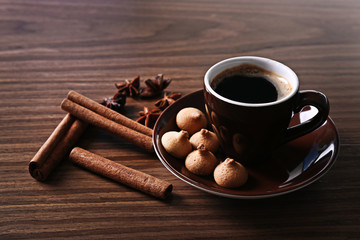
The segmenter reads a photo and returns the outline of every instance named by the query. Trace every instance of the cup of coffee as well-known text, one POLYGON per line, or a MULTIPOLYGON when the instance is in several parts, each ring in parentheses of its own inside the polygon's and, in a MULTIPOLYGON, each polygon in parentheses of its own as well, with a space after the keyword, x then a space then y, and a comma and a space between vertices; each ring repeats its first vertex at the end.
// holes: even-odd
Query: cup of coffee
POLYGON ((243 56, 224 60, 212 66, 206 73, 204 79, 204 92, 205 106, 208 117, 214 131, 218 137, 222 148, 226 155, 246 165, 263 160, 268 159, 272 152, 281 145, 313 131, 322 125, 327 119, 329 112, 329 105, 327 97, 318 91, 310 90, 300 91, 298 78, 294 71, 282 63, 266 58, 250 56, 243 56), (299 112, 306 106, 314 106, 318 111, 314 117, 307 121, 295 126, 289 127, 290 122, 294 114, 299 112))

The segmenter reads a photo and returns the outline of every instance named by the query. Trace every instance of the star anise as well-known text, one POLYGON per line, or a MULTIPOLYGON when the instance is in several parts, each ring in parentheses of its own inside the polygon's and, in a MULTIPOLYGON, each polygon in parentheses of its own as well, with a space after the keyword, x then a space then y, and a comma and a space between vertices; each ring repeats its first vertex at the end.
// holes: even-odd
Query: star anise
POLYGON ((121 112, 123 109, 125 105, 126 101, 126 95, 122 94, 118 92, 112 97, 104 98, 102 104, 103 105, 118 112, 121 112))
POLYGON ((146 83, 147 87, 141 90, 140 96, 146 98, 155 97, 161 94, 164 89, 170 84, 171 80, 172 79, 166 79, 164 80, 163 74, 159 74, 154 78, 156 79, 149 79, 145 81, 145 85, 146 83))
POLYGON ((181 93, 172 93, 168 95, 166 94, 168 93, 164 93, 164 94, 163 98, 158 100, 155 102, 155 106, 162 110, 163 110, 167 107, 173 103, 178 99, 181 97, 181 93))
POLYGON ((140 92, 139 90, 140 84, 140 78, 141 77, 137 76, 132 80, 130 81, 126 79, 124 82, 119 83, 115 83, 116 88, 118 88, 118 92, 121 93, 128 95, 126 96, 134 97, 138 96, 140 92))
POLYGON ((144 107, 144 110, 139 112, 140 117, 136 120, 138 122, 150 128, 154 128, 153 127, 157 119, 160 115, 161 113, 161 109, 156 108, 150 111, 148 107, 144 107))

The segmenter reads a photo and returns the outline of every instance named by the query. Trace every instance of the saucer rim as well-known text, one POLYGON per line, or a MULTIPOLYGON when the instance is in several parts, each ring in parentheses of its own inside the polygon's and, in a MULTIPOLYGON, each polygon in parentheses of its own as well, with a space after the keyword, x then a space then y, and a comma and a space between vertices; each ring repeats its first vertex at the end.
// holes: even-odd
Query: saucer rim
MULTIPOLYGON (((195 180, 188 177, 182 174, 171 165, 162 154, 159 148, 160 141, 159 136, 160 128, 158 131, 154 131, 159 128, 158 126, 161 120, 167 109, 165 109, 159 117, 156 122, 153 129, 154 129, 152 139, 155 152, 158 158, 168 171, 169 171, 179 179, 184 182, 196 188, 205 192, 223 197, 237 199, 260 199, 274 197, 290 193, 299 190, 308 186, 316 181, 326 174, 332 167, 335 163, 339 153, 340 144, 339 143, 339 135, 338 130, 333 120, 328 116, 327 120, 330 124, 334 131, 335 135, 334 142, 338 144, 334 147, 334 152, 331 158, 327 161, 326 165, 317 172, 309 177, 308 179, 294 185, 290 187, 286 187, 283 191, 278 191, 274 192, 270 191, 267 193, 256 194, 254 195, 238 194, 226 193, 212 190, 205 187, 199 186, 204 184, 200 183, 195 180)), ((202 89, 190 93, 185 95, 175 102, 181 102, 185 98, 191 97, 193 95, 199 94, 204 91, 202 89)))

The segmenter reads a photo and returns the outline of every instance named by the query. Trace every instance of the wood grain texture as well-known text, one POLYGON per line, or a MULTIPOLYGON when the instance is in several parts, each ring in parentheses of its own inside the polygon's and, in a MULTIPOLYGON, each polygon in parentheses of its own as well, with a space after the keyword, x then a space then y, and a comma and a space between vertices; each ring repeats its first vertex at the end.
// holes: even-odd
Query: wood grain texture
MULTIPOLYGON (((0 239, 269 239, 359 239, 360 201, 360 106, 360 2, 356 0, 333 1, 317 0, 286 1, 280 0, 171 1, 159 0, 150 1, 53 0, 0 0, 0 239), (341 141, 340 155, 333 168, 320 180, 297 192, 274 198, 259 200, 236 200, 217 197, 198 190, 179 180, 164 168, 155 156, 98 129, 90 127, 81 139, 79 146, 107 158, 162 179, 174 185, 172 201, 164 202, 86 171, 64 160, 44 184, 31 178, 27 169, 28 163, 66 113, 60 109, 60 104, 69 90, 75 90, 97 101, 114 93, 114 82, 140 75, 142 81, 161 73, 173 80, 168 90, 186 94, 202 88, 202 76, 211 65, 223 59, 241 55, 254 55, 268 57, 285 63, 296 71, 301 81, 301 89, 318 89, 329 97, 331 108, 330 114, 339 130, 341 141)), ((134 120, 144 105, 152 107, 153 100, 136 100, 128 98, 125 114, 134 120)))

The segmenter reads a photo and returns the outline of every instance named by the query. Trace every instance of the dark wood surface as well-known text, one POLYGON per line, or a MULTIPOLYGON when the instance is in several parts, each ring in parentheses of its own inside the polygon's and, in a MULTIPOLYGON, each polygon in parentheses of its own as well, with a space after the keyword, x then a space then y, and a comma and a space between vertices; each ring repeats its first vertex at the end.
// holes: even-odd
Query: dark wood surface
MULTIPOLYGON (((268 1, 262 0, 234 1, 90 1, 0 0, 0 239, 199 239, 359 239, 360 207, 360 97, 360 2, 356 0, 332 1, 325 0, 309 1, 268 1), (83 170, 64 159, 46 182, 38 182, 29 175, 27 167, 30 160, 65 115, 59 106, 69 90, 75 90, 97 101, 116 92, 113 83, 140 75, 143 80, 161 73, 174 80, 167 90, 186 94, 202 88, 202 79, 205 72, 211 65, 223 59, 243 55, 252 55, 268 57, 283 62, 295 70, 301 81, 301 89, 315 89, 325 93, 330 100, 332 117, 339 131, 341 142, 340 154, 335 164, 326 175, 306 188, 283 196, 258 200, 237 200, 218 197, 198 190, 179 180, 166 169, 156 157, 96 128, 89 128, 78 145, 102 156, 170 182, 174 185, 173 198, 165 202, 83 170)), ((125 114, 135 120, 143 106, 153 107, 154 100, 136 100, 128 98, 125 114)))

